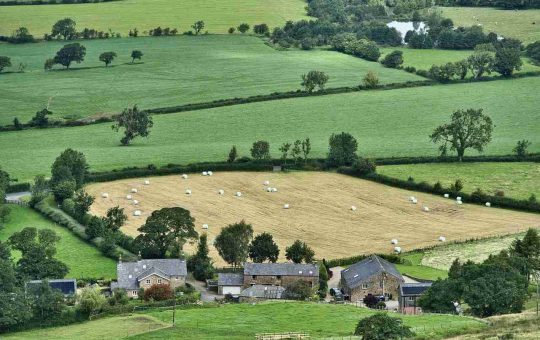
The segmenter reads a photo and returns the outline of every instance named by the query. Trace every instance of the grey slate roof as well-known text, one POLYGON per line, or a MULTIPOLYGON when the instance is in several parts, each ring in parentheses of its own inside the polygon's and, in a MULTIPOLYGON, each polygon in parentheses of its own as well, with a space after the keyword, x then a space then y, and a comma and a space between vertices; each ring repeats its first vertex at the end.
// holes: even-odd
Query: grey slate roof
POLYGON ((111 288, 138 289, 138 279, 148 275, 152 270, 162 273, 162 277, 164 273, 167 277, 174 276, 187 276, 187 269, 185 260, 175 259, 148 259, 146 260, 140 260, 136 262, 119 262, 117 265, 117 284, 111 284, 111 288))
POLYGON ((243 284, 243 274, 239 273, 219 273, 218 276, 218 286, 242 286, 243 284))
POLYGON ((251 298, 277 299, 281 299, 285 290, 286 289, 280 286, 256 285, 254 285, 245 289, 241 292, 240 297, 251 298))
POLYGON ((432 283, 404 283, 400 285, 400 295, 403 296, 417 296, 421 295, 427 290, 431 287, 432 283))
POLYGON ((170 276, 158 268, 154 267, 152 267, 148 269, 140 274, 137 279, 140 281, 149 276, 154 274, 158 276, 163 277, 167 279, 169 279, 170 276))
POLYGON ((349 288, 354 288, 360 286, 362 282, 374 275, 384 272, 397 278, 402 282, 404 281, 402 276, 393 264, 375 255, 372 255, 367 258, 359 262, 352 265, 348 268, 341 271, 341 277, 349 288))
POLYGON ((246 262, 244 265, 244 275, 274 276, 297 276, 314 277, 318 277, 319 273, 319 269, 318 265, 314 264, 306 264, 284 263, 250 263, 246 262))

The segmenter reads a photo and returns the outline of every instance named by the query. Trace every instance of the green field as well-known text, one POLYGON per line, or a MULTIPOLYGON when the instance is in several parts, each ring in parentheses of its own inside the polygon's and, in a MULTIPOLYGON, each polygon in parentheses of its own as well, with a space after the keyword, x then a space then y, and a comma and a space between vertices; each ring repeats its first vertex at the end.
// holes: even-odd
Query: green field
MULTIPOLYGON (((382 48, 381 51, 383 55, 393 51, 398 50, 403 52, 404 67, 409 66, 415 67, 418 70, 429 70, 432 65, 442 65, 451 62, 456 62, 465 59, 470 56, 473 52, 469 50, 452 50, 430 49, 415 49, 404 47, 394 47, 390 48, 382 48)), ((531 63, 530 59, 526 58, 522 58, 523 64, 522 69, 517 72, 540 71, 540 67, 531 63)), ((492 75, 499 75, 496 73, 492 73, 492 75)))
POLYGON ((202 2, 192 0, 182 1, 160 0, 124 0, 122 1, 94 4, 51 5, 43 6, 15 6, 3 7, 0 11, 0 35, 9 35, 12 31, 20 26, 26 26, 33 34, 41 37, 45 33, 50 32, 52 26, 57 20, 69 17, 75 20, 79 29, 86 27, 106 31, 110 29, 123 35, 127 35, 129 30, 135 28, 142 32, 158 26, 176 28, 181 32, 190 30, 193 23, 198 20, 206 21, 206 30, 212 33, 225 33, 229 27, 245 22, 251 25, 265 22, 272 28, 283 24, 288 20, 296 20, 305 18, 305 3, 300 0, 235 0, 227 1, 211 0, 202 2))
POLYGON ((397 165, 381 166, 377 168, 377 172, 388 176, 406 180, 410 176, 414 178, 416 182, 425 181, 432 184, 438 181, 445 187, 449 187, 457 179, 461 179, 464 185, 463 191, 467 193, 471 193, 479 187, 485 192, 492 195, 497 191, 503 191, 505 196, 520 199, 528 199, 532 193, 540 198, 540 164, 523 162, 517 163, 482 163, 452 163, 397 165))
POLYGON ((529 43, 540 40, 540 9, 518 10, 505 10, 483 7, 473 8, 475 7, 448 7, 442 8, 443 16, 451 18, 456 26, 469 26, 477 24, 482 25, 486 33, 493 31, 506 37, 518 38, 525 43, 529 43))
MULTIPOLYGON (((232 339, 236 340, 245 339, 253 339, 256 333, 275 332, 308 332, 312 338, 347 336, 352 334, 356 325, 360 319, 372 315, 374 311, 349 305, 339 305, 312 303, 288 302, 269 302, 255 305, 247 304, 226 305, 222 307, 185 310, 177 313, 176 327, 145 334, 135 338, 148 339, 232 339)), ((411 326, 418 334, 430 339, 441 338, 450 333, 457 333, 467 330, 483 328, 483 324, 472 319, 448 315, 403 316, 396 314, 396 316, 403 318, 406 325, 411 326)), ((171 322, 172 311, 149 313, 153 316, 166 322, 171 322)))
MULTIPOLYGON (((486 154, 509 154, 518 139, 529 139, 532 143, 529 152, 540 152, 540 122, 538 109, 540 102, 537 89, 540 85, 540 76, 522 79, 365 92, 264 102, 173 114, 155 116, 153 128, 149 139, 138 139, 129 147, 119 147, 120 134, 113 132, 109 123, 81 127, 10 132, 0 133, 0 156, 2 168, 20 180, 27 180, 40 173, 47 174, 54 159, 66 148, 70 147, 84 152, 93 170, 101 170, 153 163, 158 165, 207 161, 224 161, 232 144, 237 145, 240 156, 249 155, 249 148, 254 141, 262 139, 270 142, 273 156, 278 157, 280 143, 310 136, 312 144, 311 157, 322 157, 326 155, 330 133, 348 131, 358 138, 359 155, 372 157, 437 155, 438 149, 427 137, 436 126, 448 120, 453 110, 461 108, 483 108, 492 118, 495 125, 493 140, 485 150, 486 154)), ((477 154, 471 150, 468 155, 477 154)))
POLYGON ((398 70, 384 68, 379 64, 336 52, 316 50, 310 51, 278 51, 264 44, 263 40, 249 36, 209 35, 196 37, 151 37, 80 41, 88 49, 84 63, 72 65, 73 69, 66 71, 57 66, 57 70, 49 72, 43 70, 44 61, 62 47, 64 42, 53 42, 19 45, 0 44, 0 55, 11 56, 15 71, 20 63, 28 64, 25 73, 10 73, 1 75, 0 90, 4 95, 0 97, 0 106, 11 110, 0 110, 0 124, 10 124, 15 116, 25 123, 50 100, 50 109, 55 114, 50 118, 75 118, 120 112, 123 108, 136 104, 143 108, 152 108, 223 99, 299 89, 302 74, 314 69, 326 72, 330 77, 327 87, 350 86, 358 85, 369 70, 376 71, 382 83, 424 79, 398 70), (99 54, 106 51, 115 51, 119 57, 107 69, 99 59, 99 54), (130 53, 134 48, 144 52, 143 64, 131 65, 130 53))
POLYGON ((122 316, 99 319, 94 321, 71 325, 70 326, 46 328, 8 334, 3 334, 1 338, 10 339, 62 339, 69 340, 73 339, 82 340, 90 340, 99 339, 101 340, 118 339, 144 333, 168 326, 167 324, 148 315, 133 315, 131 316, 122 316))
POLYGON ((405 264, 396 264, 396 267, 402 275, 404 275, 418 279, 430 280, 434 281, 440 278, 443 279, 448 277, 447 268, 435 268, 432 266, 427 265, 422 261, 426 254, 419 252, 415 252, 411 253, 406 253, 401 257, 405 260, 405 264))
MULTIPOLYGON (((21 230, 26 227, 34 227, 38 229, 44 229, 46 228, 54 230, 61 239, 57 245, 57 258, 67 264, 70 270, 67 277, 72 278, 116 278, 116 264, 113 260, 102 255, 98 249, 78 238, 67 229, 55 223, 44 218, 32 209, 10 204, 11 211, 7 222, 0 231, 0 240, 5 241, 13 233, 21 230)), ((14 257, 17 258, 21 256, 15 252, 14 257)))

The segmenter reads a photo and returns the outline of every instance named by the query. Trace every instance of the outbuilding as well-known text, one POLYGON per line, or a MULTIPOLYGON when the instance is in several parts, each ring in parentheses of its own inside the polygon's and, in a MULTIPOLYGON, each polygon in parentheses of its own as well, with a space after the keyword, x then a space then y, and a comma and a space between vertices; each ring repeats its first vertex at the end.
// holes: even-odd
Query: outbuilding
POLYGON ((218 273, 218 294, 225 295, 229 294, 233 296, 239 296, 242 290, 243 286, 243 273, 218 273))

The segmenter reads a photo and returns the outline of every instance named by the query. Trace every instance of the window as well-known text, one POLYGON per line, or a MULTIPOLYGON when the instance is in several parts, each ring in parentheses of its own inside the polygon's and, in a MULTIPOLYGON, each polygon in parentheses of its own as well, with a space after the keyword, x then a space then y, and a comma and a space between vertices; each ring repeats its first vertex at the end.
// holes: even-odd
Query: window
POLYGON ((149 280, 148 278, 146 281, 147 284, 150 284, 151 282, 150 278, 149 280))
POLYGON ((362 283, 362 289, 368 289, 368 283, 362 283))
POLYGON ((252 275, 252 279, 257 279, 257 275, 252 275))
POLYGON ((414 301, 414 297, 410 296, 406 298, 408 299, 406 300, 410 301, 414 301))
POLYGON ((280 279, 282 278, 281 275, 276 275, 278 276, 275 278, 280 279))
POLYGON ((134 296, 137 296, 138 294, 138 290, 137 292, 136 290, 132 292, 133 297, 134 296))
POLYGON ((162 282, 161 278, 160 280, 159 278, 157 281, 158 284, 161 284, 162 282))

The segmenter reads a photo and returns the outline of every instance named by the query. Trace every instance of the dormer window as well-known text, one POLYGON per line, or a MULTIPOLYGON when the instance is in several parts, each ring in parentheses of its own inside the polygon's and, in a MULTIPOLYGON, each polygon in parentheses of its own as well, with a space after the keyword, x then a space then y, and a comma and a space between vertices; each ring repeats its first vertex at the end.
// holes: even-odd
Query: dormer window
POLYGON ((368 283, 362 283, 362 289, 368 289, 368 283))
POLYGON ((132 279, 132 275, 131 274, 127 276, 129 277, 127 278, 132 279))
POLYGON ((150 284, 151 282, 150 278, 149 280, 148 278, 146 281, 147 284, 150 284))

